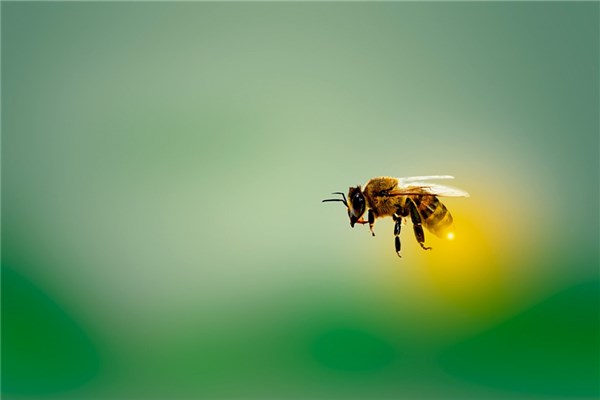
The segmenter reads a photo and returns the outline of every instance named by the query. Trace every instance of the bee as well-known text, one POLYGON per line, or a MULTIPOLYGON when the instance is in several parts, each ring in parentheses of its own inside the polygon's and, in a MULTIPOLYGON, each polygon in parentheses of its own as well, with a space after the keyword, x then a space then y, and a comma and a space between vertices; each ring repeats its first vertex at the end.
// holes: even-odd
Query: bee
POLYGON ((430 182, 432 180, 455 179, 447 174, 437 176, 422 176, 401 178, 387 177, 377 177, 369 180, 363 189, 359 186, 349 188, 348 197, 342 192, 332 193, 343 197, 321 200, 325 202, 341 202, 346 206, 351 228, 356 224, 369 224, 370 231, 375 237, 374 226, 376 219, 391 216, 395 222, 394 227, 394 244, 397 255, 401 257, 400 253, 401 245, 399 237, 402 223, 410 217, 416 240, 424 250, 432 250, 425 243, 424 227, 430 232, 439 237, 450 239, 454 239, 453 224, 453 217, 438 197, 469 197, 468 193, 458 189, 430 182), (368 220, 361 219, 366 211, 368 220))

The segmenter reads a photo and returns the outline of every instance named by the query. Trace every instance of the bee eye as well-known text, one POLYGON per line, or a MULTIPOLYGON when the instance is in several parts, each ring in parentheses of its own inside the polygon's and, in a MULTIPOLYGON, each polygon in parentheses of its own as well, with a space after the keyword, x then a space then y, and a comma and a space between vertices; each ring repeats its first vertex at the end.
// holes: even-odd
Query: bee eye
POLYGON ((363 196, 361 193, 357 193, 353 195, 352 200, 352 207, 354 210, 357 216, 359 217, 364 213, 365 209, 365 201, 363 196))
POLYGON ((354 207, 359 209, 360 205, 364 204, 364 199, 362 195, 358 193, 357 194, 353 196, 352 202, 354 207))

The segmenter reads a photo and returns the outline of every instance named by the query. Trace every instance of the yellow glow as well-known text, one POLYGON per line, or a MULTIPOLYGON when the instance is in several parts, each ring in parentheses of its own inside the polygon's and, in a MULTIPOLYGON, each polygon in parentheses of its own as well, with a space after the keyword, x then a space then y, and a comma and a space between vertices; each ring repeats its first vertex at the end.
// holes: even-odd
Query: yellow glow
POLYGON ((499 223, 494 219, 498 216, 487 208, 468 207, 458 203, 453 209, 458 236, 453 230, 445 234, 445 240, 436 241, 434 237, 429 236, 429 244, 433 247, 432 251, 427 253, 422 259, 426 267, 422 269, 424 287, 429 289, 430 299, 435 294, 446 304, 452 304, 459 307, 465 312, 481 312, 499 299, 508 271, 500 266, 505 264, 500 260, 501 255, 496 249, 501 248, 510 248, 510 245, 503 245, 506 239, 504 229, 498 229, 499 223))

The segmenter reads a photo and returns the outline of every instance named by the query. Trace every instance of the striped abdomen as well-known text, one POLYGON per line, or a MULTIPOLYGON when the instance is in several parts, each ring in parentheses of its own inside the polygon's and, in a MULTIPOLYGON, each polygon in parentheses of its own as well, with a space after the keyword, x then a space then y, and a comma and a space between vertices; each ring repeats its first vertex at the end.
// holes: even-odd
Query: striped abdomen
POLYGON ((429 231, 440 237, 445 237, 448 233, 452 231, 453 219, 450 213, 444 205, 439 200, 436 196, 428 195, 430 196, 423 195, 425 196, 411 196, 412 201, 414 202, 421 217, 422 223, 429 231))

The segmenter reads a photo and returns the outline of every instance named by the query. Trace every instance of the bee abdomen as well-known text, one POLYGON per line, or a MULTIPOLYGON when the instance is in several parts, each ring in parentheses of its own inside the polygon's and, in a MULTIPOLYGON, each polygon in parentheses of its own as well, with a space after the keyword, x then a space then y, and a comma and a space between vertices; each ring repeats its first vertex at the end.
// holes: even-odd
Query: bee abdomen
POLYGON ((425 227, 437 236, 442 237, 451 230, 453 223, 453 219, 450 213, 444 205, 439 200, 436 196, 420 196, 412 201, 414 201, 421 216, 422 222, 425 227))

